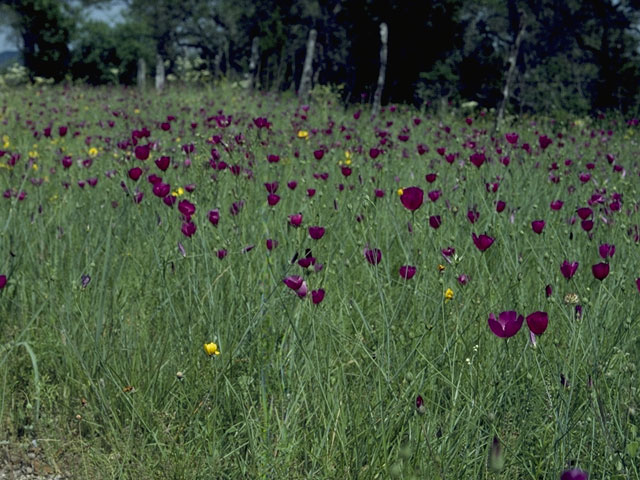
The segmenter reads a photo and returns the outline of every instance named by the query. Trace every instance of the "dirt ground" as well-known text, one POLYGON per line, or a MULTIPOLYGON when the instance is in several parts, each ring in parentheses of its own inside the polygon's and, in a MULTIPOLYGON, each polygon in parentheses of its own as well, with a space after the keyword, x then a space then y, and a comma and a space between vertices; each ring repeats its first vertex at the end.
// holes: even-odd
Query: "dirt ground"
POLYGON ((53 464, 45 458, 43 451, 35 439, 29 444, 16 444, 6 441, 0 442, 0 480, 63 480, 73 478, 58 465, 53 464))

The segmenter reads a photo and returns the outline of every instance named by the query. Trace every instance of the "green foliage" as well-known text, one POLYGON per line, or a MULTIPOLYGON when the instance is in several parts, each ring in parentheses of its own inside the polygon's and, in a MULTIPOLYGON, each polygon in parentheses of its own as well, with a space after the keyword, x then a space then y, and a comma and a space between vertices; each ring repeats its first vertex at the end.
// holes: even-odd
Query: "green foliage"
POLYGON ((597 478, 638 478, 640 335, 638 293, 633 281, 640 271, 637 242, 627 232, 640 222, 634 207, 638 197, 636 127, 625 127, 621 118, 561 124, 541 118, 508 118, 521 140, 534 146, 535 158, 488 132, 489 118, 451 108, 446 119, 403 107, 370 121, 336 105, 341 90, 316 86, 303 124, 298 102, 262 92, 251 94, 220 82, 212 89, 170 85, 162 96, 121 88, 45 87, 13 91, 2 99, 4 151, 21 154, 21 161, 10 168, 7 154, 0 158, 0 191, 26 190, 26 198, 0 198, 0 272, 9 278, 0 295, 0 440, 45 443, 51 459, 80 478, 402 478, 557 479, 562 470, 576 463, 597 478), (513 308, 525 313, 541 309, 549 313, 549 327, 533 347, 524 331, 505 341, 494 336, 487 327, 487 313, 513 308), (598 221, 591 237, 566 219, 601 185, 623 196, 623 205, 613 224, 598 221), (154 172, 196 206, 197 233, 190 239, 181 234, 181 215, 153 195, 146 176, 154 172), (462 153, 468 141, 489 153, 499 146, 512 157, 509 169, 494 159, 477 169, 462 157, 450 165, 433 152, 421 157, 414 154, 418 143, 462 153), (445 197, 409 214, 394 194, 398 186, 423 185, 425 173, 434 171, 445 197), (318 306, 288 290, 281 279, 292 273, 303 273, 310 289, 326 288, 326 299, 318 306), (610 276, 600 283, 591 276, 589 262, 598 261, 596 244, 606 241, 617 246, 610 276), (133 146, 118 146, 143 127, 151 129, 152 155, 147 161, 134 160, 133 146), (306 225, 324 224, 328 233, 318 242, 286 223, 287 214, 301 211, 306 225), (560 157, 574 158, 574 168, 558 184, 548 181, 548 167, 560 157), (208 166, 212 147, 244 170, 237 176, 208 166), (324 267, 321 271, 302 270, 290 260, 308 248, 324 267), (490 250, 480 254, 471 243, 471 232, 485 231, 497 238, 490 250), (266 205, 264 182, 280 181, 281 202, 273 208, 266 205), (389 131, 385 154, 374 163, 366 156, 367 147, 379 145, 381 131, 389 131), (567 282, 557 268, 564 258, 581 261, 577 276, 567 282), (502 447, 499 472, 489 472, 489 450, 495 436, 502 447), (595 158, 599 159, 590 184, 579 185, 574 175, 595 158), (364 245, 383 249, 382 262, 374 267, 362 258, 364 245), (227 127, 203 124, 220 110, 234 119, 227 127), (170 155, 176 167, 160 173, 153 162, 161 154, 170 155), (406 281, 398 276, 399 265, 416 264, 417 277, 406 281), (547 151, 536 150, 538 134, 547 132, 555 141, 547 151), (604 156, 607 151, 628 171, 626 177, 612 171, 604 156), (537 217, 548 220, 542 236, 531 234, 530 222, 537 217), (205 342, 217 342, 222 354, 209 358, 202 349, 205 342), (467 222, 464 211, 475 205, 483 212, 475 224, 467 222), (126 174, 133 165, 150 169, 136 182, 126 174), (352 177, 342 177, 346 148, 351 152, 352 177), (220 208, 220 225, 209 224, 206 211, 220 208), (567 199, 562 212, 549 211, 549 200, 567 199), (270 129, 256 129, 253 118, 267 116, 270 129), (487 194, 486 183, 500 177, 500 191, 487 194), (61 137, 54 132, 64 124, 80 133, 61 137), (237 217, 228 213, 233 201, 246 202, 237 217), (188 168, 181 145, 195 144, 188 168), (442 214, 441 228, 430 229, 428 217, 442 214), (440 249, 454 244, 457 252, 445 261, 440 249), (268 253, 263 239, 277 238, 279 246, 268 253), (313 158, 314 150, 331 145, 322 161, 313 158), (53 136, 33 138, 36 132, 53 125, 53 136), (157 126, 171 115, 176 116, 168 132, 157 126), (95 187, 77 185, 94 174, 99 180, 95 187), (507 211, 495 212, 494 200, 506 199, 507 211), (331 173, 327 182, 311 177, 317 170, 331 173), (75 160, 68 170, 59 163, 64 154, 75 160), (395 140, 406 128, 411 138, 401 145, 395 140), (280 154, 279 164, 266 163, 266 155, 280 154), (297 138, 298 128, 309 128, 309 139, 297 138), (299 180, 297 191, 287 190, 286 181, 299 180), (194 183, 194 192, 180 193, 178 187, 194 183), (417 394, 424 398, 423 410, 415 410, 417 394), (132 201, 137 190, 146 193, 141 203, 132 201), (230 253, 222 260, 214 254, 222 247, 230 253), (471 275, 465 286, 456 279, 462 273, 471 275), (374 198, 373 188, 384 189, 386 196, 374 198), (585 308, 576 316, 573 297, 585 308), (554 294, 547 298, 544 285, 553 284, 554 294), (600 129, 614 131, 600 140, 600 129), (223 143, 211 145, 214 133, 223 143))
POLYGON ((152 65, 155 58, 155 52, 153 46, 149 44, 148 37, 145 33, 145 24, 130 22, 111 27, 103 22, 89 21, 84 23, 74 43, 71 70, 74 78, 79 79, 93 85, 106 84, 117 84, 132 85, 136 82, 137 64, 139 58, 145 59, 148 65, 152 65))

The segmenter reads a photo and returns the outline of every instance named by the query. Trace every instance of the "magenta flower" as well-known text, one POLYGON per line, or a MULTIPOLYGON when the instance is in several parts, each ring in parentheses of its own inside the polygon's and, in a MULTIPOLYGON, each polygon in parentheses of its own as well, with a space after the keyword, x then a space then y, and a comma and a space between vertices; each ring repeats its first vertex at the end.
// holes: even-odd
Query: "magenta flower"
POLYGON ((581 225, 581 227, 584 231, 589 232, 593 229, 594 223, 592 220, 582 220, 581 225))
POLYGON ((606 260, 607 258, 612 257, 615 253, 615 245, 605 243, 599 246, 599 254, 602 258, 606 260))
POLYGON ((537 311, 532 313, 526 317, 526 321, 529 328, 535 335, 542 335, 547 328, 548 324, 548 316, 547 312, 537 311))
POLYGON ((188 237, 191 237, 196 231, 196 226, 193 222, 187 221, 182 224, 181 230, 184 235, 188 237))
POLYGON ((479 212, 475 208, 471 209, 468 209, 467 213, 467 217, 470 223, 473 224, 479 219, 479 212))
POLYGON ((437 229, 441 226, 442 222, 441 217, 440 215, 436 215, 434 216, 430 216, 429 220, 429 224, 433 229, 437 229))
POLYGON ((166 196, 170 193, 170 185, 162 182, 157 182, 153 187, 153 193, 158 197, 162 198, 166 196))
POLYGON ((178 202, 178 209, 184 217, 186 221, 190 221, 191 217, 195 212, 196 208, 194 204, 189 201, 185 199, 178 202))
POLYGON ((473 242, 478 249, 483 252, 489 248, 493 243, 495 239, 487 235, 483 234, 479 236, 472 232, 472 238, 473 242))
POLYGON ((267 202, 269 206, 275 206, 280 200, 280 196, 276 194, 270 193, 267 197, 267 202))
POLYGON ((441 250, 441 254, 445 257, 446 260, 450 262, 449 257, 453 256, 455 253, 455 249, 452 245, 441 250))
POLYGON ((429 183, 433 183, 437 178, 437 174, 435 173, 430 173, 425 175, 425 180, 429 183))
POLYGON ((524 320, 524 317, 515 311, 504 311, 499 314, 497 320, 493 313, 489 314, 488 323, 491 330, 495 335, 501 338, 507 338, 516 334, 520 329, 524 320))
POLYGON ((553 292, 552 286, 549 283, 545 288, 545 294, 547 298, 551 297, 553 292))
POLYGON ((532 230, 537 234, 541 234, 546 224, 544 220, 535 220, 531 222, 532 230))
POLYGON ((576 272, 579 264, 578 265, 578 262, 569 263, 566 259, 561 266, 560 269, 562 274, 567 280, 573 277, 573 276, 576 272))
POLYGON ((318 290, 313 290, 311 293, 312 303, 316 305, 322 302, 324 298, 325 294, 325 290, 323 289, 316 289, 318 290))
POLYGON ((433 190, 427 193, 429 199, 433 202, 437 201, 440 197, 442 195, 442 191, 438 189, 439 190, 433 190))
POLYGON ((0 274, 0 290, 4 288, 5 287, 7 282, 7 278, 6 275, 2 274, 1 276, 0 274))
POLYGON ((589 476, 587 472, 577 469, 573 469, 571 470, 567 470, 561 474, 561 480, 588 480, 589 476))
POLYGON ((465 285, 468 283, 469 279, 468 275, 464 274, 462 274, 457 277, 457 281, 458 281, 460 285, 465 285))
POLYGON ((469 158, 470 162, 478 168, 480 168, 483 163, 484 163, 486 159, 485 154, 480 152, 477 152, 472 154, 469 158))
POLYGON ((219 222, 220 218, 220 214, 219 209, 213 209, 208 212, 208 218, 211 223, 215 226, 217 226, 219 222))
POLYGON ((592 216, 593 212, 591 208, 587 207, 581 207, 576 210, 576 212, 581 220, 585 220, 590 217, 592 216))
POLYGON ((312 239, 317 240, 321 239, 325 233, 325 228, 320 226, 309 226, 308 231, 309 235, 312 239))
POLYGON ((161 156, 161 157, 155 160, 155 163, 158 168, 162 171, 166 171, 170 165, 170 157, 166 156, 161 156))
POLYGON ((155 174, 152 174, 147 177, 147 181, 153 185, 155 185, 162 182, 162 177, 159 176, 155 174))
POLYGON ((422 205, 423 201, 423 190, 418 187, 410 187, 403 189, 400 199, 404 207, 411 211, 415 211, 422 205))
POLYGON ((504 201, 500 200, 496 202, 496 212, 498 213, 500 213, 505 210, 506 204, 504 201))
POLYGON ((274 194, 277 192, 278 188, 279 185, 277 181, 276 182, 264 183, 265 188, 269 194, 274 194))
POLYGON ((138 167, 133 167, 135 168, 131 168, 128 172, 128 175, 132 180, 137 181, 143 173, 142 169, 138 167))
POLYGON ((284 278, 283 281, 287 287, 288 287, 293 290, 296 291, 301 288, 302 285, 304 281, 303 277, 302 277, 298 275, 292 275, 294 276, 289 276, 284 278))
POLYGON ((542 150, 544 150, 550 145, 553 143, 551 139, 545 135, 540 135, 538 141, 539 139, 539 144, 542 150))
POLYGON ((366 247, 363 251, 365 257, 368 262, 373 265, 376 265, 381 262, 382 254, 380 250, 376 248, 372 249, 366 247))
POLYGON ((295 181, 290 181, 287 183, 287 187, 291 190, 295 190, 295 189, 297 186, 297 182, 295 181))
POLYGON ((595 278, 601 281, 605 279, 609 274, 610 270, 610 267, 608 263, 601 262, 592 266, 592 272, 595 278))
POLYGON ((140 145, 135 147, 134 152, 136 158, 141 161, 145 160, 149 157, 150 151, 150 145, 146 144, 148 145, 140 145))
POLYGON ((515 145, 518 141, 519 136, 517 133, 513 132, 511 133, 507 133, 505 134, 505 138, 508 143, 512 145, 515 145))
POLYGON ((411 279, 415 274, 417 270, 415 266, 408 265, 404 265, 399 268, 399 276, 407 280, 411 279))
POLYGON ((266 240, 266 248, 270 251, 277 247, 278 243, 276 240, 270 238, 266 240))
POLYGON ((216 251, 217 258, 221 260, 227 256, 227 250, 225 249, 220 249, 216 251))
POLYGON ((561 209, 564 204, 564 202, 560 200, 555 200, 550 203, 550 208, 555 211, 557 211, 561 209))
POLYGON ((300 287, 296 290, 296 294, 301 298, 305 297, 306 296, 308 292, 308 288, 306 283, 307 282, 303 281, 300 287))
POLYGON ((289 215, 289 223, 294 227, 299 227, 301 224, 303 219, 303 215, 299 213, 295 214, 289 215))

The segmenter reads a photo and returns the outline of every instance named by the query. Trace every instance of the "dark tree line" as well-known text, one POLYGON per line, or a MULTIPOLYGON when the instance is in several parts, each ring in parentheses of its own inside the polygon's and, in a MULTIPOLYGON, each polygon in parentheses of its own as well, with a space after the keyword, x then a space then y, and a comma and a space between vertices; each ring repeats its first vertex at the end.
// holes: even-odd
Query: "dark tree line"
POLYGON ((582 113, 612 109, 635 110, 640 96, 640 58, 640 0, 298 0, 185 0, 177 4, 171 0, 72 1, 52 0, 0 0, 3 17, 20 37, 24 64, 34 76, 80 79, 92 84, 115 82, 127 84, 135 83, 138 60, 144 58, 152 74, 160 58, 169 73, 179 73, 180 58, 198 55, 203 61, 196 67, 232 80, 248 79, 258 88, 276 90, 296 90, 300 83, 309 33, 313 28, 317 33, 313 59, 312 84, 340 85, 346 101, 370 101, 376 86, 380 62, 380 23, 388 25, 388 57, 383 103, 394 102, 475 101, 486 107, 503 107, 515 113, 568 111, 582 113), (122 3, 125 22, 114 26, 84 18, 83 9, 90 4, 105 4, 122 3), (249 67, 253 50, 255 62, 249 67))

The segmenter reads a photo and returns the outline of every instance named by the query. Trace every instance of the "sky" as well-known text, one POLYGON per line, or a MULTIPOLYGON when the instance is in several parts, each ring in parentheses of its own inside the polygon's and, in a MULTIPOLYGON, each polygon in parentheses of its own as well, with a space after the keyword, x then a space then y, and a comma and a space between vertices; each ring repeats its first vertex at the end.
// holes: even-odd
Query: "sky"
MULTIPOLYGON (((89 18, 102 21, 113 24, 122 21, 121 12, 123 8, 119 1, 115 3, 105 8, 92 7, 87 9, 86 13, 89 18)), ((10 27, 3 25, 0 28, 0 52, 7 51, 15 51, 19 49, 16 44, 17 38, 16 36, 12 31, 10 27)))

